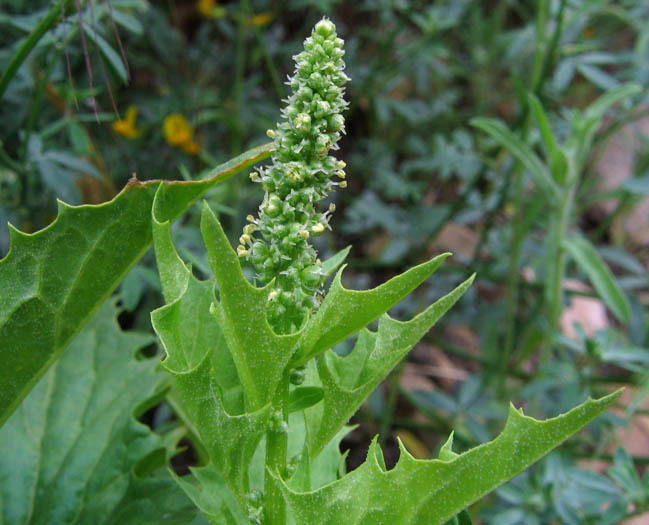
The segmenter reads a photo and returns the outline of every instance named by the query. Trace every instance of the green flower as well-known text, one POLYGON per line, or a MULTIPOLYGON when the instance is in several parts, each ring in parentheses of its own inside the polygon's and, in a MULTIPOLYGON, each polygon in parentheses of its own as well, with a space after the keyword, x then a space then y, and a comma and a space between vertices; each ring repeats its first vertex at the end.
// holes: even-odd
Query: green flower
POLYGON ((308 312, 318 307, 318 294, 324 279, 318 254, 308 241, 309 237, 321 235, 329 226, 329 218, 335 207, 322 212, 317 209, 317 204, 337 185, 345 187, 345 163, 328 154, 331 149, 338 149, 337 143, 344 132, 344 119, 340 113, 348 106, 343 97, 345 84, 349 79, 344 72, 343 41, 337 37, 334 24, 329 19, 322 19, 315 27, 311 35, 304 43, 304 51, 295 57, 296 69, 288 84, 293 88, 288 104, 282 113, 285 120, 267 134, 276 141, 272 165, 252 174, 250 179, 262 184, 266 194, 259 208, 259 219, 249 216, 250 223, 244 229, 237 252, 253 264, 261 285, 276 280, 269 297, 268 319, 278 333, 287 333, 300 327, 308 312))

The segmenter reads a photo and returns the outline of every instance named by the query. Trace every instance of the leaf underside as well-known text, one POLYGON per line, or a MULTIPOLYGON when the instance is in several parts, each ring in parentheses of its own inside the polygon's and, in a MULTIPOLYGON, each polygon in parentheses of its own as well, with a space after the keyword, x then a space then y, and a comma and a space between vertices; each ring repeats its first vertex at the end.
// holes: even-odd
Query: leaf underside
POLYGON ((111 301, 104 305, 95 317, 74 340, 69 349, 48 371, 0 431, 0 523, 9 525, 71 523, 87 524, 132 523, 136 514, 140 523, 157 522, 163 509, 170 523, 189 523, 197 512, 164 469, 160 475, 140 477, 135 473, 146 457, 146 471, 163 467, 168 454, 164 450, 174 446, 173 440, 155 434, 133 417, 133 408, 146 401, 160 388, 166 376, 155 372, 157 359, 136 359, 136 351, 152 342, 151 335, 121 332, 116 322, 117 310, 111 301))

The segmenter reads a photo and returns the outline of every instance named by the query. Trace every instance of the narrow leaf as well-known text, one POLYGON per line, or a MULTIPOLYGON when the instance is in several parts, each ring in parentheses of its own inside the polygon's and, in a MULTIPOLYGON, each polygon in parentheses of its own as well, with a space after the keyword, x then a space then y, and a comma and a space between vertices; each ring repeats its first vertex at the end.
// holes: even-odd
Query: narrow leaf
POLYGON ((112 48, 105 39, 90 27, 84 24, 83 29, 85 34, 97 47, 103 57, 108 63, 113 72, 116 74, 122 84, 128 84, 128 74, 125 66, 119 53, 112 48))
POLYGON ((351 246, 349 246, 341 250, 322 263, 322 271, 325 276, 329 276, 330 275, 337 270, 339 266, 343 263, 349 253, 351 246))
POLYGON ((565 239, 565 246, 573 259, 581 269, 585 272, 598 294, 618 319, 624 323, 629 323, 631 315, 630 307, 626 297, 620 288, 614 276, 606 265, 590 242, 582 236, 572 235, 565 239))
POLYGON ((559 189, 557 185, 554 181, 548 169, 532 149, 506 127, 495 119, 479 118, 471 119, 471 124, 487 133, 519 160, 531 174, 539 188, 545 193, 547 198, 555 198, 559 196, 559 189))
POLYGON ((607 110, 616 103, 626 98, 641 92, 642 88, 636 84, 625 84, 607 92, 599 98, 587 108, 579 118, 577 123, 578 141, 582 155, 588 155, 590 151, 591 143, 595 134, 600 127, 607 110))

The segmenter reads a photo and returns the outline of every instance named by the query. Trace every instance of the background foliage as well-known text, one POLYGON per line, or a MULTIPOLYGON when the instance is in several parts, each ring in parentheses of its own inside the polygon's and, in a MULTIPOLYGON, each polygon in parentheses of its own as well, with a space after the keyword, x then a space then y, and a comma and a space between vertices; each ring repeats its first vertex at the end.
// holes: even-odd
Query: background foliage
MULTIPOLYGON (((356 2, 288 0, 228 2, 195 1, 81 0, 83 29, 73 6, 66 21, 47 31, 4 91, 0 113, 0 253, 4 255, 10 242, 6 221, 29 233, 46 226, 56 215, 56 196, 71 204, 108 201, 135 172, 140 179, 200 179, 223 160, 266 141, 265 130, 274 127, 286 89, 283 83, 304 36, 323 14, 331 16, 346 42, 349 110, 340 158, 347 160, 348 188, 335 196, 334 234, 318 238, 325 257, 352 243, 347 287, 369 287, 444 250, 456 255, 420 295, 399 304, 390 315, 407 319, 477 271, 476 284, 373 395, 354 421, 360 426, 342 442, 350 468, 364 460, 370 438, 380 431, 388 466, 398 459, 397 435, 415 457, 433 457, 453 428, 457 451, 491 439, 502 429, 508 399, 538 418, 566 411, 589 395, 600 396, 623 384, 629 387, 617 410, 600 419, 576 439, 472 509, 473 515, 490 523, 616 523, 649 507, 649 479, 643 475, 649 444, 632 438, 645 420, 644 398, 649 384, 647 293, 649 161, 646 88, 649 80, 649 8, 645 2, 592 0, 523 2, 470 0, 423 2, 369 0, 356 2), (557 208, 535 178, 534 157, 561 185, 561 150, 570 151, 571 145, 585 146, 565 223, 565 245, 557 241, 551 220, 557 208), (631 82, 643 88, 620 99, 594 127, 590 143, 574 132, 589 115, 584 110, 599 97, 631 82), (566 294, 554 323, 547 282, 558 282, 566 294), (554 249, 565 250, 568 264, 564 280, 552 276, 554 249)), ((149 312, 163 302, 150 254, 127 277, 119 291, 122 327, 150 333, 149 312)), ((18 46, 58 1, 0 1, 0 62, 3 72, 18 46)), ((210 190, 206 197, 234 240, 263 195, 241 175, 210 190)), ((199 209, 193 209, 172 231, 180 253, 200 278, 211 277, 198 229, 199 209)), ((153 408, 144 419, 161 434, 173 422, 168 405, 153 408)), ((201 455, 198 450, 176 459, 180 470, 201 455)))

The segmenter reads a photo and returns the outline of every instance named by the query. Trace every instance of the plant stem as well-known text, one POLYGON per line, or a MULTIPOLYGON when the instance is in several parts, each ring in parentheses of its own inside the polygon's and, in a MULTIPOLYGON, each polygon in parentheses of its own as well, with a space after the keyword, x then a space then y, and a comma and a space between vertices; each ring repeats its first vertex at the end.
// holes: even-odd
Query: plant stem
POLYGON ((550 359, 556 336, 563 307, 562 300, 562 292, 566 254, 564 243, 568 227, 574 199, 576 185, 573 181, 570 186, 564 189, 564 194, 557 209, 553 211, 553 224, 548 253, 548 266, 550 270, 546 279, 546 302, 548 306, 548 317, 549 325, 548 336, 541 362, 547 363, 550 359))
POLYGON ((379 435, 380 444, 383 445, 386 441, 393 423, 396 406, 399 394, 399 386, 401 381, 401 377, 406 363, 406 359, 402 359, 397 366, 396 370, 391 374, 388 381, 389 385, 388 397, 383 416, 381 420, 379 435))
MULTIPOLYGON (((524 172, 522 163, 517 162, 514 175, 515 184, 514 201, 514 217, 512 247, 506 296, 506 324, 503 354, 500 361, 499 384, 499 391, 504 397, 505 391, 505 382, 510 357, 514 347, 515 337, 515 325, 519 294, 519 272, 520 258, 524 234, 525 212, 523 204, 525 188, 523 178, 524 172)), ((541 0, 538 4, 536 23, 536 43, 531 81, 531 88, 534 93, 540 92, 543 83, 545 66, 547 62, 545 30, 547 23, 547 0, 541 0)), ((521 136, 523 141, 527 143, 530 133, 532 117, 529 107, 525 106, 521 136)))
MULTIPOLYGON (((264 525, 284 525, 286 521, 286 508, 283 496, 276 480, 272 478, 269 471, 284 478, 286 470, 288 441, 288 435, 286 431, 279 431, 271 426, 266 433, 266 465, 264 489, 264 525)), ((288 399, 290 382, 287 370, 284 374, 277 391, 273 404, 273 413, 277 415, 281 414, 282 420, 288 425, 288 399)))
POLYGON ((72 10, 74 4, 74 0, 64 0, 63 4, 57 0, 44 18, 34 29, 21 45, 13 56, 7 67, 0 78, 0 99, 2 98, 11 80, 15 75, 21 65, 46 32, 56 24, 61 14, 61 6, 67 12, 72 10))

